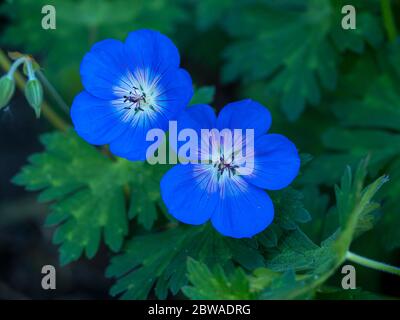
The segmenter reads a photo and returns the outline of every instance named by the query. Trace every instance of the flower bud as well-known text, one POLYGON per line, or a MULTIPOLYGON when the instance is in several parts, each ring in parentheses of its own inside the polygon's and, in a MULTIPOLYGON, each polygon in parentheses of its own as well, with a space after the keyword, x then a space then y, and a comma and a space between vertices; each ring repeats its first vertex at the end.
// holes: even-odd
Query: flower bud
POLYGON ((41 105, 43 100, 43 91, 41 83, 36 79, 35 78, 27 81, 25 88, 25 94, 26 98, 31 106, 34 110, 37 118, 39 118, 41 109, 41 105))
POLYGON ((0 78, 0 109, 6 106, 9 102, 14 93, 15 89, 15 83, 13 77, 6 75, 0 78))

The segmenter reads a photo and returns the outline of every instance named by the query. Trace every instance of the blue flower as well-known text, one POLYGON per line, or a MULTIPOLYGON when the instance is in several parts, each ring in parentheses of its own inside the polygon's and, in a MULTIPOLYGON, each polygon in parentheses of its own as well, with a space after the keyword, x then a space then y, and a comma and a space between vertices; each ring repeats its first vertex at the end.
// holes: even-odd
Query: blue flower
MULTIPOLYGON (((268 110, 258 103, 251 100, 235 102, 223 107, 217 119, 211 107, 207 105, 196 105, 185 110, 178 119, 178 129, 189 128, 195 129, 199 136, 201 129, 232 129, 254 129, 254 135, 252 160, 246 159, 253 162, 253 169, 250 174, 239 174, 241 167, 244 163, 235 163, 236 159, 224 153, 227 149, 216 148, 221 153, 217 156, 211 156, 212 161, 176 165, 165 174, 161 182, 161 189, 162 197, 170 213, 181 222, 194 225, 202 224, 210 220, 212 224, 221 234, 236 238, 250 237, 262 231, 272 222, 274 215, 274 209, 272 201, 264 189, 277 190, 288 186, 299 173, 300 161, 297 150, 294 144, 284 136, 277 134, 266 134, 271 124, 271 116, 268 110)), ((211 138, 210 144, 220 143, 211 138)))
POLYGON ((192 82, 188 73, 179 67, 180 63, 180 57, 177 49, 170 39, 158 32, 147 30, 139 30, 129 34, 125 42, 109 39, 97 42, 85 56, 81 64, 80 71, 84 90, 74 100, 71 111, 71 116, 75 129, 80 136, 88 142, 95 145, 110 144, 110 151, 116 155, 132 160, 145 160, 147 147, 152 143, 146 141, 146 135, 149 129, 158 128, 167 131, 169 120, 174 120, 187 105, 193 94, 192 82))

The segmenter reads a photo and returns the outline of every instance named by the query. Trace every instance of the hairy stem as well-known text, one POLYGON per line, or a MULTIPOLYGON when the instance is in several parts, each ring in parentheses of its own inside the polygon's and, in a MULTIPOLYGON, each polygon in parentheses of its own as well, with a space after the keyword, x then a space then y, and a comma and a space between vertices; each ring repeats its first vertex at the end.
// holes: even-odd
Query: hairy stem
MULTIPOLYGON (((52 110, 50 106, 43 100, 42 109, 42 113, 47 120, 56 128, 60 130, 64 131, 70 126, 53 110, 52 110)), ((11 62, 6 55, 3 50, 0 49, 0 66, 4 71, 8 72, 11 66, 11 62)), ((14 77, 16 82, 17 87, 23 92, 25 85, 26 81, 19 71, 15 69, 14 77)))
POLYGON ((397 36, 397 31, 391 7, 391 0, 381 0, 381 7, 384 25, 390 42, 394 42, 396 40, 397 36))
POLYGON ((349 251, 348 251, 346 255, 346 259, 353 262, 363 266, 366 267, 376 270, 385 272, 393 274, 400 276, 400 268, 393 266, 380 262, 370 259, 364 257, 353 253, 349 251))

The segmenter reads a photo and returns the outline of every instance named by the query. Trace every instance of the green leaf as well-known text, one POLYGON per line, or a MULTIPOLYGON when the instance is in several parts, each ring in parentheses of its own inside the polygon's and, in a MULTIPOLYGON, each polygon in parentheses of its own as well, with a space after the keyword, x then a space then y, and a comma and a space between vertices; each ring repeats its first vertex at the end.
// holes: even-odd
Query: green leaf
POLYGON ((154 285, 157 298, 163 299, 167 297, 169 291, 175 296, 187 282, 186 262, 189 257, 207 265, 213 272, 214 268, 222 268, 225 272, 230 270, 236 263, 246 270, 253 270, 265 265, 265 253, 271 250, 286 236, 288 230, 297 230, 298 224, 309 221, 310 217, 302 203, 302 194, 292 188, 282 190, 271 193, 275 208, 275 222, 264 231, 251 239, 235 239, 222 236, 209 225, 199 227, 179 226, 172 224, 168 230, 156 233, 151 233, 140 236, 134 237, 126 244, 123 253, 113 258, 107 270, 107 276, 116 278, 117 282, 111 289, 112 296, 121 295, 121 299, 145 299, 148 295, 154 285))
MULTIPOLYGON (((348 50, 360 53, 364 50, 365 42, 377 46, 383 40, 379 19, 370 12, 370 6, 361 1, 357 1, 357 16, 358 20, 357 30, 343 30, 340 22, 342 17, 340 4, 334 1, 304 0, 278 2, 262 2, 232 1, 229 8, 225 2, 222 6, 224 10, 213 10, 213 22, 219 21, 222 27, 234 40, 226 49, 224 53, 225 63, 222 74, 222 81, 229 82, 239 80, 245 83, 258 80, 268 80, 266 91, 280 99, 282 110, 290 120, 296 120, 304 110, 306 104, 318 105, 324 89, 332 90, 336 87, 337 67, 341 52, 348 50), (218 20, 214 17, 219 11, 221 16, 218 20)), ((207 1, 202 1, 199 5, 199 10, 207 6, 207 1)))
POLYGON ((166 299, 169 289, 175 296, 187 282, 187 267, 186 262, 189 257, 197 260, 212 268, 218 266, 223 268, 232 267, 234 261, 248 269, 261 267, 264 263, 264 259, 257 249, 257 241, 249 239, 239 240, 221 236, 209 225, 199 227, 179 226, 162 232, 139 236, 132 238, 124 248, 123 253, 113 258, 110 265, 107 269, 106 276, 119 279, 109 292, 114 296, 122 294, 121 299, 145 299, 155 284, 155 295, 160 299, 166 299))
POLYGON ((310 240, 300 229, 293 230, 288 231, 279 243, 276 249, 278 253, 274 255, 274 253, 267 261, 265 266, 273 271, 278 272, 288 271, 292 270, 297 271, 308 271, 316 269, 320 265, 324 263, 321 261, 327 257, 330 258, 331 251, 325 246, 320 247, 310 240))
POLYGON ((303 194, 299 191, 291 187, 289 187, 279 191, 269 192, 270 196, 274 203, 276 215, 275 219, 275 223, 284 229, 288 230, 292 230, 296 229, 298 223, 305 223, 310 221, 311 217, 308 211, 304 207, 303 198, 303 194))
POLYGON ((387 179, 383 176, 364 188, 363 184, 366 174, 366 162, 362 162, 353 176, 350 170, 346 171, 342 178, 341 186, 336 188, 337 204, 337 212, 340 217, 340 223, 336 232, 318 246, 311 241, 301 230, 292 230, 279 242, 274 254, 266 260, 266 268, 258 269, 250 279, 251 286, 257 293, 258 298, 265 299, 295 299, 310 298, 314 296, 319 288, 328 280, 345 260, 347 251, 355 237, 369 227, 368 218, 371 213, 379 207, 371 199, 387 179))
POLYGON ((145 229, 150 230, 157 217, 159 211, 163 208, 163 204, 160 193, 160 186, 159 188, 160 181, 163 175, 167 170, 167 166, 158 165, 152 166, 146 163, 136 164, 135 173, 130 184, 130 204, 128 212, 128 215, 130 219, 137 217, 137 220, 145 229))
MULTIPOLYGON (((371 12, 373 10, 369 9, 369 12, 357 12, 356 21, 356 29, 350 29, 346 30, 341 27, 341 22, 343 15, 335 15, 333 25, 338 27, 332 27, 331 36, 333 41, 338 49, 343 52, 343 51, 350 50, 354 52, 361 53, 365 50, 365 42, 376 48, 383 40, 383 35, 379 21, 371 12)), ((344 1, 342 4, 337 6, 336 10, 341 11, 341 7, 345 5, 344 1)), ((358 2, 357 4, 353 4, 358 10, 360 7, 358 2)))
POLYGON ((298 225, 309 222, 311 218, 309 212, 305 209, 303 201, 303 194, 297 190, 293 189, 292 186, 278 191, 270 192, 269 193, 274 204, 275 214, 273 224, 266 229, 266 230, 255 237, 260 244, 262 246, 268 251, 277 246, 279 239, 287 236, 287 231, 298 230, 298 225))
POLYGON ((349 168, 343 176, 340 187, 336 187, 337 211, 340 218, 340 224, 337 232, 327 239, 319 247, 315 244, 303 233, 299 230, 293 231, 279 243, 276 254, 269 258, 266 265, 270 269, 263 269, 256 271, 254 279, 250 280, 259 292, 259 297, 263 299, 296 299, 313 297, 317 289, 326 282, 346 259, 346 254, 354 238, 369 228, 369 216, 379 205, 373 202, 372 198, 387 179, 383 176, 364 188, 363 185, 366 174, 366 162, 362 162, 355 173, 354 178, 349 168), (294 271, 303 272, 295 275, 294 271), (268 276, 266 280, 265 273, 268 276))
POLYGON ((329 27, 329 20, 323 16, 329 15, 329 4, 325 2, 319 2, 318 9, 314 8, 313 13, 307 14, 307 3, 296 12, 286 8, 259 8, 259 13, 254 13, 256 8, 248 8, 249 14, 264 21, 262 28, 263 32, 252 33, 243 37, 247 30, 239 31, 238 26, 245 24, 246 14, 241 15, 237 21, 226 19, 233 33, 240 35, 242 39, 231 45, 227 49, 224 56, 227 62, 223 70, 222 76, 224 81, 228 82, 238 79, 245 81, 252 81, 270 77, 274 75, 268 86, 269 91, 281 97, 281 108, 290 120, 296 120, 304 109, 307 101, 317 105, 320 99, 320 89, 317 78, 318 74, 324 81, 324 85, 332 89, 335 85, 336 79, 336 58, 330 44, 325 40, 329 27), (323 57, 328 63, 322 64, 314 63, 323 57), (287 22, 284 24, 278 22, 278 17, 287 22))
POLYGON ((400 243, 396 226, 399 220, 400 212, 397 202, 400 186, 396 181, 400 149, 400 88, 399 84, 400 76, 398 65, 400 53, 400 46, 395 43, 382 48, 374 55, 366 55, 351 66, 339 84, 341 96, 329 107, 339 122, 336 126, 326 130, 322 137, 322 142, 325 149, 324 154, 315 158, 305 170, 304 174, 299 179, 302 184, 322 184, 326 185, 338 181, 343 167, 347 162, 353 169, 356 163, 368 154, 370 158, 369 170, 371 177, 376 177, 384 173, 394 177, 390 185, 381 192, 381 196, 385 201, 380 216, 369 215, 369 229, 378 217, 377 230, 382 233, 382 243, 386 249, 391 250, 400 247, 400 243), (365 73, 371 75, 366 78, 365 73))
POLYGON ((392 163, 388 169, 388 174, 390 177, 390 183, 383 187, 382 194, 384 194, 386 200, 383 204, 383 212, 377 226, 377 232, 381 233, 382 240, 384 245, 387 250, 392 250, 400 248, 399 226, 400 224, 400 212, 398 202, 400 191, 400 159, 398 159, 392 163))
MULTIPOLYGON (((89 259, 97 253, 102 237, 108 247, 113 251, 117 251, 121 248, 123 240, 128 231, 128 222, 124 192, 124 188, 132 183, 134 190, 147 190, 155 187, 153 182, 145 177, 153 175, 151 166, 147 166, 142 163, 133 163, 122 159, 112 160, 79 138, 72 129, 65 133, 53 133, 43 135, 41 139, 46 148, 45 152, 31 156, 29 162, 13 180, 17 185, 25 186, 27 190, 40 191, 39 201, 48 202, 53 202, 50 213, 46 220, 46 225, 56 225, 53 242, 60 245, 60 261, 63 265, 78 259, 84 252, 89 259)), ((147 228, 151 226, 155 218, 155 204, 159 199, 157 188, 148 193, 144 199, 137 191, 132 192, 130 211, 130 217, 139 216, 138 220, 147 228), (145 212, 139 212, 138 205, 150 210, 145 212)))
POLYGON ((337 212, 339 217, 341 233, 337 241, 337 249, 341 254, 347 252, 352 240, 364 232, 372 228, 372 221, 374 220, 372 214, 380 207, 378 203, 372 201, 373 197, 381 187, 381 186, 389 180, 386 176, 382 176, 366 187, 362 187, 367 173, 366 167, 368 162, 365 160, 360 163, 353 177, 350 168, 347 168, 342 178, 340 187, 336 186, 335 190, 337 205, 337 212))
POLYGON ((230 274, 227 276, 221 266, 217 266, 213 273, 205 264, 189 258, 187 264, 188 279, 194 286, 185 286, 182 290, 185 295, 191 299, 196 300, 210 299, 211 300, 236 300, 252 299, 253 295, 250 291, 250 284, 246 275, 241 268, 237 268, 230 274))
POLYGON ((336 216, 332 214, 329 204, 330 197, 326 194, 321 192, 317 186, 312 184, 302 189, 304 196, 304 205, 309 211, 312 218, 310 223, 305 224, 302 228, 309 237, 315 242, 319 242, 335 232, 337 225, 337 221, 336 216))
POLYGON ((189 105, 202 104, 211 104, 213 101, 215 93, 215 87, 213 86, 205 86, 197 89, 196 89, 194 94, 189 104, 189 105))

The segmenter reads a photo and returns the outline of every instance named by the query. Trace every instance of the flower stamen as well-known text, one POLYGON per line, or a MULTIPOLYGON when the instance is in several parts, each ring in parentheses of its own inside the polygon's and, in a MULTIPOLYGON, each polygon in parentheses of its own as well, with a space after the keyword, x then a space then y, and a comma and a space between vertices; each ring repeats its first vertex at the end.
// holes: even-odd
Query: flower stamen
POLYGON ((142 107, 142 102, 146 104, 147 103, 146 98, 146 93, 143 91, 134 86, 132 91, 129 91, 129 95, 123 95, 124 101, 122 102, 127 103, 125 102, 130 102, 131 104, 130 106, 123 108, 126 109, 131 109, 134 104, 134 108, 135 112, 141 111, 145 111, 142 107))
POLYGON ((231 162, 227 162, 224 157, 225 156, 221 155, 219 161, 218 160, 215 164, 214 162, 214 168, 217 168, 217 175, 219 179, 226 171, 228 173, 228 177, 230 178, 235 175, 237 174, 237 170, 239 167, 239 165, 235 164, 234 163, 234 155, 232 155, 232 160, 231 162))

